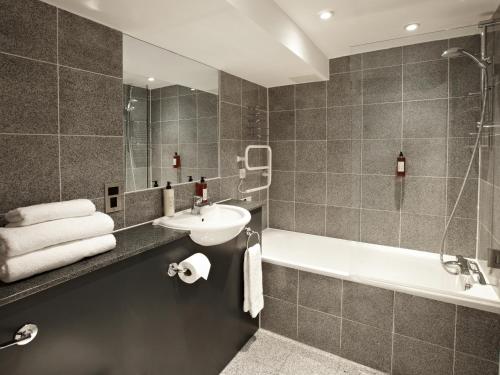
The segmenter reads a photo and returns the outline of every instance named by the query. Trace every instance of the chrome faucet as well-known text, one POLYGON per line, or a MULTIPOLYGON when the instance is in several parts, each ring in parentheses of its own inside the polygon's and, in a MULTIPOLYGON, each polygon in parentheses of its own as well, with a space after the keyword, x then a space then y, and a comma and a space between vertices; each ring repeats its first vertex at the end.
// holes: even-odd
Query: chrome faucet
MULTIPOLYGON (((474 283, 477 283, 481 285, 485 285, 487 284, 483 274, 480 270, 478 265, 475 261, 469 260, 460 255, 457 255, 457 265, 460 274, 465 275, 470 275, 474 283)), ((468 283, 464 286, 466 290, 472 288, 472 284, 468 283)))
POLYGON ((200 215, 201 213, 201 208, 208 205, 211 205, 208 200, 204 202, 203 199, 203 197, 195 195, 193 198, 193 204, 191 210, 191 214, 194 215, 200 215))

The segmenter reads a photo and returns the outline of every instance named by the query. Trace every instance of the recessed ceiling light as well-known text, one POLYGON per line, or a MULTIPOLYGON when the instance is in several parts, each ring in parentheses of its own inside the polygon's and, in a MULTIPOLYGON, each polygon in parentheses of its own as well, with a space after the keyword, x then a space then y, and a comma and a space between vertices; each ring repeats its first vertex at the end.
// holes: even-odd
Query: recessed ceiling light
POLYGON ((411 31, 416 31, 419 27, 420 26, 419 23, 413 23, 409 24, 404 27, 406 31, 413 32, 411 31))
POLYGON ((331 10, 323 10, 318 13, 321 20, 326 20, 330 19, 333 15, 334 12, 331 10))
POLYGON ((151 82, 155 81, 155 78, 154 77, 150 77, 149 76, 148 81, 151 82))
POLYGON ((195 88, 190 88, 190 91, 195 91, 195 88))

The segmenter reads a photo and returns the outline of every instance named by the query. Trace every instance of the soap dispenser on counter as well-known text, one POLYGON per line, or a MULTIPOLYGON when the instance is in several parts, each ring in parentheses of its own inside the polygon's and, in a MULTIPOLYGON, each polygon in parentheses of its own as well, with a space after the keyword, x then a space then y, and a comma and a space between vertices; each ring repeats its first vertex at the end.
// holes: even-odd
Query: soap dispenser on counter
POLYGON ((205 180, 205 177, 201 177, 201 180, 195 184, 195 194, 200 197, 202 197, 202 201, 205 203, 206 202, 208 202, 208 186, 205 180))
POLYGON ((169 180, 165 189, 163 189, 163 212, 164 216, 170 216, 168 217, 174 216, 175 212, 175 197, 174 190, 171 186, 171 184, 169 180))

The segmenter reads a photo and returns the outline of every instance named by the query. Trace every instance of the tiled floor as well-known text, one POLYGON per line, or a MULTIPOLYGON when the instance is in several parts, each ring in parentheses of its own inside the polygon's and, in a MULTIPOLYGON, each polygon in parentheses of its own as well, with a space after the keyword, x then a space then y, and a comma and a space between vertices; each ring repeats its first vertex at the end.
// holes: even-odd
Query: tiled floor
POLYGON ((383 373, 323 351, 308 346, 261 329, 256 334, 241 350, 220 375, 346 375, 379 375, 383 373))

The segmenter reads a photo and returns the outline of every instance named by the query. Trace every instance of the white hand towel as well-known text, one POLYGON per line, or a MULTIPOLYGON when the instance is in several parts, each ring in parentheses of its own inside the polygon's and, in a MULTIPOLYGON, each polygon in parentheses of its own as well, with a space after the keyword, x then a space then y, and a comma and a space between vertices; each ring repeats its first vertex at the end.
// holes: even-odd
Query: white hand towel
POLYGON ((259 243, 247 249, 245 253, 244 260, 244 300, 243 309, 245 312, 249 312, 253 319, 255 318, 264 306, 262 275, 261 249, 259 243))
POLYGON ((5 215, 5 218, 10 224, 6 226, 10 227, 25 226, 59 219, 92 215, 96 211, 96 207, 90 200, 84 199, 69 200, 70 201, 41 204, 25 207, 18 208, 10 211, 5 215))
POLYGON ((54 269, 65 266, 78 261, 84 258, 96 255, 113 249, 116 245, 116 238, 111 234, 102 236, 70 242, 50 247, 24 255, 6 259, 0 267, 0 280, 6 283, 12 282, 54 269))
POLYGON ((46 222, 24 227, 8 228, 0 228, 0 255, 4 257, 9 257, 18 256, 24 254, 50 246, 66 242, 98 236, 113 232, 114 225, 113 218, 103 213, 97 212, 90 216, 75 218, 70 218, 46 222))

